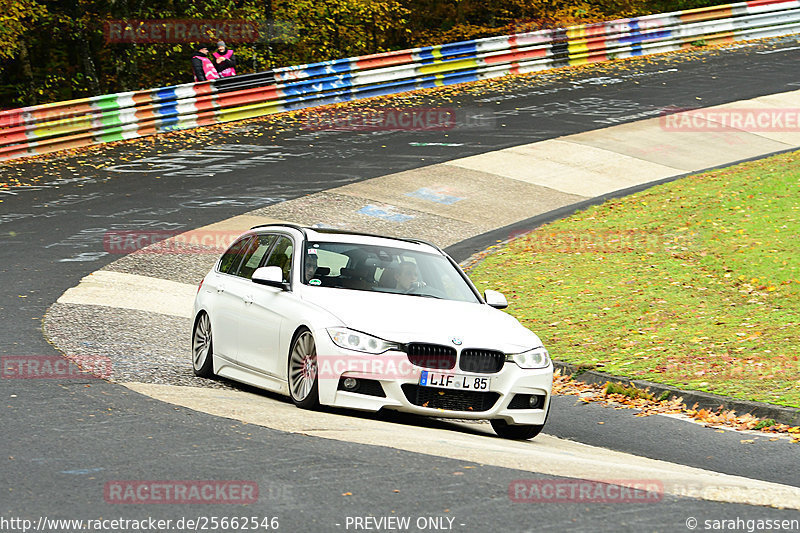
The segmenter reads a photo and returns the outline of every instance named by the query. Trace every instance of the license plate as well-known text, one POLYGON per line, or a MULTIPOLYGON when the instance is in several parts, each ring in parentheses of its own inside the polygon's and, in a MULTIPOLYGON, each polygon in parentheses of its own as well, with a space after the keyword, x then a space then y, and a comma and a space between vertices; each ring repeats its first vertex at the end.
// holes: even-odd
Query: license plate
POLYGON ((427 371, 422 371, 419 384, 423 386, 462 390, 486 391, 490 390, 491 382, 491 377, 479 377, 455 374, 450 374, 427 371))

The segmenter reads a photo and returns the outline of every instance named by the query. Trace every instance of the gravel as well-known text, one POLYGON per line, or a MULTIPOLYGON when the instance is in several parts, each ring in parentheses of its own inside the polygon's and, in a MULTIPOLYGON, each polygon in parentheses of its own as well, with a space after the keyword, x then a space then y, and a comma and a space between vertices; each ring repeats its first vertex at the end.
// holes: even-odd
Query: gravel
POLYGON ((47 339, 71 359, 81 356, 108 357, 112 363, 110 381, 121 382, 139 382, 171 385, 231 389, 231 385, 226 382, 195 377, 192 370, 190 351, 191 319, 139 311, 91 305, 60 304, 56 302, 45 315, 44 328, 47 339))
POLYGON ((492 229, 491 227, 481 227, 458 220, 444 217, 407 208, 397 210, 379 202, 373 202, 373 216, 362 212, 366 208, 367 200, 330 192, 322 192, 255 210, 247 214, 291 221, 298 224, 312 226, 318 224, 336 228, 390 236, 407 237, 411 236, 429 240, 444 247, 492 229))

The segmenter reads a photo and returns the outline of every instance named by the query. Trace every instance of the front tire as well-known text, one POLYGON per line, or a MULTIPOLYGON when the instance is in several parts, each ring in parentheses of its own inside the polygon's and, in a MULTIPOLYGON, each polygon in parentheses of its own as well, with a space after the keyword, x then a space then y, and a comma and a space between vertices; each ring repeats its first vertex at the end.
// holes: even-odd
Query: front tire
POLYGON ((494 419, 490 421, 493 428, 497 435, 503 438, 517 440, 525 440, 535 438, 542 430, 545 424, 539 425, 512 425, 501 419, 494 419))
POLYGON ((296 334, 289 353, 288 370, 288 377, 289 391, 292 402, 298 407, 305 409, 313 409, 319 406, 318 377, 318 367, 316 347, 313 335, 307 328, 302 328, 296 334))
POLYGON ((194 375, 205 378, 212 378, 215 376, 213 366, 213 348, 210 318, 205 312, 201 312, 196 320, 192 339, 192 357, 194 375))

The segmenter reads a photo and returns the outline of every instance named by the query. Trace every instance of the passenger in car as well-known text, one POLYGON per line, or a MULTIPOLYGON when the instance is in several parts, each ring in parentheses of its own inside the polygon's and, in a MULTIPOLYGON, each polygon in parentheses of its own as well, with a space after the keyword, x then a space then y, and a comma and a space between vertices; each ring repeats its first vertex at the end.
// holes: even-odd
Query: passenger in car
POLYGON ((386 288, 395 289, 397 284, 398 272, 396 268, 389 266, 384 269, 380 276, 378 283, 378 287, 386 288))
POLYGON ((315 277, 315 273, 317 269, 318 265, 318 259, 317 255, 307 254, 305 258, 305 280, 307 281, 315 277))

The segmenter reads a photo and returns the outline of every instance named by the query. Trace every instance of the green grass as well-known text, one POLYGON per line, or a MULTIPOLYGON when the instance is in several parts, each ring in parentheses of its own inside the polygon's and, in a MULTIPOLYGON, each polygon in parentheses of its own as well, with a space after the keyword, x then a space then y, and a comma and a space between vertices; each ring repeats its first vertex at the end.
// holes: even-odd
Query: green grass
POLYGON ((509 311, 540 336, 555 359, 590 366, 610 373, 747 399, 800 407, 800 151, 689 177, 583 211, 498 247, 469 272, 479 289, 492 288, 505 292, 510 304, 509 311))
POLYGON ((760 430, 766 428, 771 427, 777 424, 777 422, 773 419, 765 419, 757 423, 754 427, 755 430, 760 430))
POLYGON ((618 383, 608 382, 606 385, 606 394, 619 394, 631 399, 637 399, 641 398, 649 400, 654 400, 654 396, 650 393, 634 386, 626 386, 618 383))

